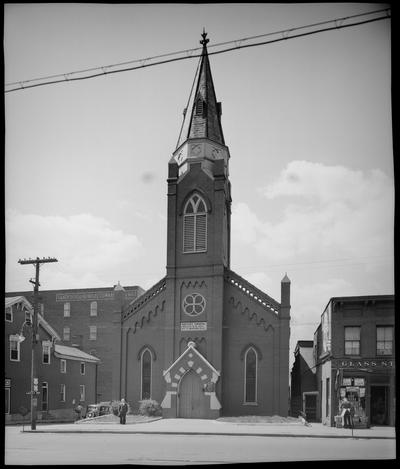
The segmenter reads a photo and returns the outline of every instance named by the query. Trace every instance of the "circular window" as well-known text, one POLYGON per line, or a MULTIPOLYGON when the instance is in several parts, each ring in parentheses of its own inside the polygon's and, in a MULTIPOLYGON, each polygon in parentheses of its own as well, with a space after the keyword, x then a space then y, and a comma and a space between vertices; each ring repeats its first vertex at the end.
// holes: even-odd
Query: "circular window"
POLYGON ((206 302, 205 298, 201 295, 197 293, 193 293, 186 296, 183 301, 183 309, 186 314, 190 316, 196 316, 202 314, 205 309, 206 302))

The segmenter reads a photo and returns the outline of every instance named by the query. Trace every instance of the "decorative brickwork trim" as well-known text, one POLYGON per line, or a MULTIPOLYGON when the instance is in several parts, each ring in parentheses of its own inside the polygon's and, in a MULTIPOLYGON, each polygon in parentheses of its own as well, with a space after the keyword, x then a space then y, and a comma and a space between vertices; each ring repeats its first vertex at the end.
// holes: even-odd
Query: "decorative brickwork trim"
POLYGON ((131 303, 124 312, 121 319, 125 320, 137 312, 152 299, 166 288, 166 276, 157 283, 143 294, 131 303))
POLYGON ((230 270, 226 269, 225 272, 224 277, 226 281, 237 288, 245 294, 252 300, 256 302, 262 306, 266 309, 276 314, 280 312, 281 305, 276 301, 265 293, 255 287, 237 274, 230 270))
POLYGON ((247 316, 250 321, 254 319, 256 323, 257 326, 262 326, 266 332, 270 329, 274 332, 274 328, 271 324, 267 324, 264 318, 259 318, 259 316, 256 312, 252 311, 250 311, 248 307, 243 307, 243 306, 240 300, 238 300, 235 304, 235 300, 232 296, 230 299, 230 303, 232 304, 233 308, 237 309, 239 308, 240 313, 247 316))

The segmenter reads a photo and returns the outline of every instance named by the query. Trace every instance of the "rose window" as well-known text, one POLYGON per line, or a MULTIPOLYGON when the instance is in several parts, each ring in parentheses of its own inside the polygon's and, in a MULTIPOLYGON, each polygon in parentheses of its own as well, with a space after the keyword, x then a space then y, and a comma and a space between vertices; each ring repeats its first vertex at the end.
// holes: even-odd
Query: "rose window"
POLYGON ((196 316, 202 314, 205 309, 206 302, 205 298, 201 295, 197 293, 193 293, 186 296, 183 301, 183 309, 186 314, 190 316, 196 316))

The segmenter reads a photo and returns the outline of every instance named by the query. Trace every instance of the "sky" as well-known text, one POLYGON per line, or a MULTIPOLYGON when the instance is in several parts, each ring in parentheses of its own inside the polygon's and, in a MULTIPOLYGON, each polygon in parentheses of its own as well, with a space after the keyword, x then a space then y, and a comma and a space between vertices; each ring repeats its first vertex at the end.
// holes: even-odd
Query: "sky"
MULTIPOLYGON (((287 274, 291 281, 291 361, 297 340, 311 340, 330 297, 360 295, 393 294, 394 185, 391 105, 391 46, 390 18, 380 21, 209 56, 217 98, 222 104, 222 127, 230 155, 230 179, 232 186, 232 226, 231 269, 280 302, 280 280, 287 274)), ((175 149, 198 58, 190 59, 79 81, 61 83, 5 93, 5 178, 6 292, 30 290, 35 267, 17 263, 22 258, 55 257, 59 262, 42 265, 40 272, 41 290, 110 287, 118 283, 149 288, 166 274, 167 164, 175 149)), ((209 48, 217 44, 355 15, 385 8, 383 3, 295 3, 147 4, 24 3, 5 4, 4 23, 5 84, 157 56, 199 47, 203 27, 208 32, 209 48)))

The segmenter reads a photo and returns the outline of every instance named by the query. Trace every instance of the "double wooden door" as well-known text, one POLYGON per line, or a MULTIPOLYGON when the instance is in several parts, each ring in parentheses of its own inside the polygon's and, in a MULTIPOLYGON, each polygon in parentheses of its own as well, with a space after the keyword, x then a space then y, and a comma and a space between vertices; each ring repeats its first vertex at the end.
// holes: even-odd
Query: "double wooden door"
POLYGON ((202 384, 200 378, 194 371, 190 370, 182 377, 179 388, 179 412, 178 417, 183 418, 206 418, 207 410, 208 405, 207 398, 204 394, 202 384))

